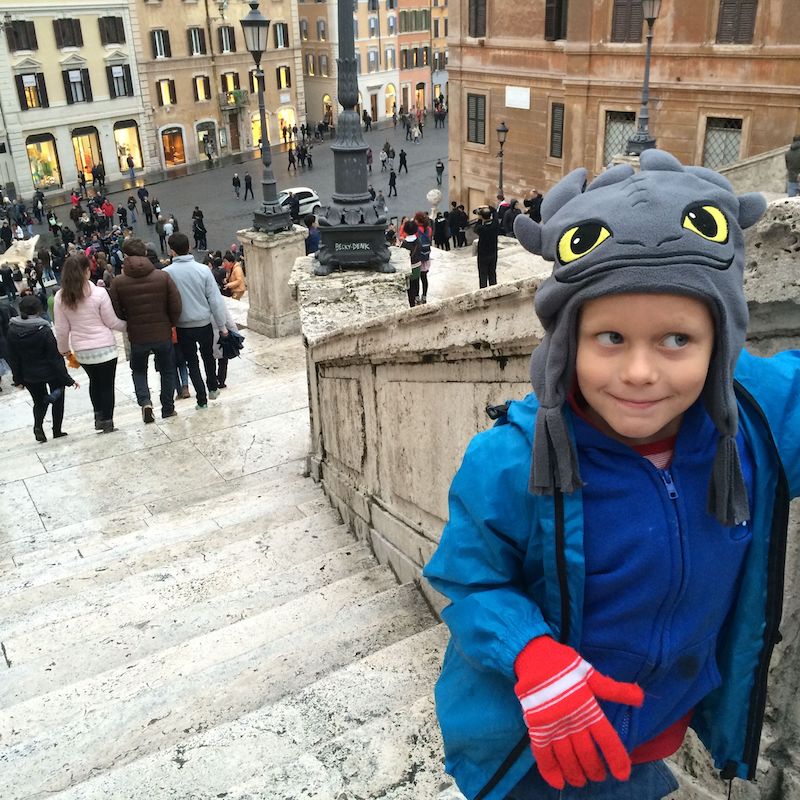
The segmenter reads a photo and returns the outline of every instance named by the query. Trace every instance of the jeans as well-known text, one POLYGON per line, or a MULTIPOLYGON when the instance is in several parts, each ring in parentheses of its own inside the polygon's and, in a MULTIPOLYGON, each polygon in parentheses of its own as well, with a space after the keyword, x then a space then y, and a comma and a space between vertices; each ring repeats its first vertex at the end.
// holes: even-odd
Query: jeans
POLYGON ((160 374, 161 387, 160 392, 161 412, 163 417, 169 416, 174 409, 175 381, 175 367, 171 340, 152 343, 130 343, 130 364, 135 392, 139 406, 152 405, 148 380, 148 365, 150 353, 154 353, 156 368, 160 374))
POLYGON ((25 385, 30 394, 33 401, 34 421, 34 426, 38 428, 43 427, 48 404, 48 394, 58 388, 62 390, 58 399, 52 403, 52 412, 53 434, 61 433, 64 410, 64 400, 63 385, 59 383, 50 383, 49 388, 47 383, 26 383, 25 385))
POLYGON ((798 181, 787 181, 787 196, 794 197, 798 196, 798 181))
POLYGON ((632 766, 631 776, 628 781, 621 782, 610 776, 604 782, 590 782, 582 788, 576 788, 568 785, 562 790, 555 789, 546 783, 535 765, 505 799, 508 800, 660 800, 678 789, 678 783, 664 761, 656 761, 632 766))
POLYGON ((194 387, 198 405, 205 405, 207 401, 206 383, 209 391, 215 391, 219 388, 216 373, 216 361, 213 354, 213 331, 211 323, 203 327, 177 328, 177 339, 188 368, 190 378, 194 387), (197 349, 198 345, 203 363, 206 376, 205 384, 199 365, 197 349))
POLYGON ((116 357, 108 361, 97 364, 81 364, 90 379, 89 392, 92 405, 98 420, 103 421, 112 421, 115 402, 115 388, 114 384, 117 361, 116 357))

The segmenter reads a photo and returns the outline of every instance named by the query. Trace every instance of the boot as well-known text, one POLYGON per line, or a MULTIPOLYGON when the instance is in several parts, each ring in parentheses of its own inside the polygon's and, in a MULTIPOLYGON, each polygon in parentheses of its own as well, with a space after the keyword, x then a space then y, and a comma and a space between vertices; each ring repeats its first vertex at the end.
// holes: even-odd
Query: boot
POLYGON ((40 426, 34 426, 33 430, 35 437, 38 442, 46 442, 47 438, 42 427, 40 426))
POLYGON ((109 420, 101 420, 99 423, 100 427, 99 429, 103 433, 109 433, 117 430, 114 426, 113 419, 109 420))
POLYGON ((103 430, 102 425, 102 421, 99 412, 95 411, 94 414, 94 427, 97 432, 103 430))

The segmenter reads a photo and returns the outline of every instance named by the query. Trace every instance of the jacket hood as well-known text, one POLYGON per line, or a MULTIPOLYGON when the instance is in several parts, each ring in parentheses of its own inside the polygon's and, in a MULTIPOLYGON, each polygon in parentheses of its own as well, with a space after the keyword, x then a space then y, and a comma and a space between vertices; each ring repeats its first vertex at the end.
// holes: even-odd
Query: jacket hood
POLYGON ((35 334, 41 329, 50 327, 49 323, 40 316, 24 318, 20 317, 12 317, 9 322, 10 328, 13 327, 15 335, 22 337, 30 336, 35 334))
POLYGON ((149 274, 154 271, 155 267, 151 260, 145 256, 125 256, 122 269, 123 274, 134 279, 146 277, 149 274))

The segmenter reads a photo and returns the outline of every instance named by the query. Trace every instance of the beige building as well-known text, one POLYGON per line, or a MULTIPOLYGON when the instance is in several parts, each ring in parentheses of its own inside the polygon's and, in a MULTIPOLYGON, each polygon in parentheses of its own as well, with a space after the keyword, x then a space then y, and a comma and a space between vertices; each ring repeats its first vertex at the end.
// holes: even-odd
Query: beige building
MULTIPOLYGON (((504 120, 509 128, 505 157, 505 193, 520 196, 533 187, 546 189, 576 166, 587 166, 594 175, 624 148, 635 127, 644 70, 645 39, 639 0, 531 0, 524 15, 513 4, 471 0, 453 0, 450 7, 449 73, 450 81, 450 196, 472 207, 494 197, 498 187, 497 126, 504 120)), ((687 163, 703 164, 714 168, 788 144, 800 128, 800 37, 796 0, 693 0, 664 0, 654 28, 651 81, 650 128, 659 145, 687 163)))
POLYGON ((5 2, 0 7, 3 31, 0 37, 0 103, 3 132, 0 142, 0 172, 7 191, 29 197, 34 190, 52 191, 75 187, 81 171, 90 182, 92 167, 102 162, 109 181, 129 173, 128 156, 133 160, 135 173, 152 168, 147 156, 151 144, 139 81, 137 60, 139 31, 127 0, 107 0, 103 2, 27 0, 20 4, 5 2))
MULTIPOLYGON (((257 147, 261 135, 253 58, 246 49, 240 21, 250 10, 245 0, 135 0, 142 33, 142 50, 139 64, 144 104, 151 117, 154 136, 152 158, 167 170, 210 157, 223 156, 257 147)), ((282 126, 300 124, 304 102, 296 6, 291 0, 261 0, 261 13, 271 21, 267 51, 261 60, 265 75, 265 98, 269 141, 279 142, 282 126)))

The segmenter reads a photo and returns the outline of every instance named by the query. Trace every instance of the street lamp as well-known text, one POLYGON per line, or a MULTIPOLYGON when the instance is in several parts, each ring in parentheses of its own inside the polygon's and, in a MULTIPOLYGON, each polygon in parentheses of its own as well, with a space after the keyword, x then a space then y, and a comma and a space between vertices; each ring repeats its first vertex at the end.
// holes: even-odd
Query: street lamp
POLYGON ((499 194, 503 196, 503 189, 504 177, 503 173, 504 161, 504 150, 503 150, 509 130, 504 121, 496 128, 497 137, 500 148, 498 156, 499 160, 499 194))
POLYGON ((627 144, 626 153, 630 155, 640 155, 645 149, 653 149, 656 145, 656 141, 650 134, 648 125, 649 121, 648 105, 649 99, 649 85, 650 65, 654 23, 660 13, 661 0, 640 0, 644 17, 648 26, 645 60, 645 69, 642 93, 642 103, 639 114, 636 132, 627 144))
POLYGON ((258 9, 259 0, 249 0, 250 11, 241 21, 246 47, 253 58, 256 66, 255 75, 258 87, 258 102, 261 128, 262 184, 262 208, 255 212, 253 226, 256 230, 271 233, 292 229, 291 214, 278 203, 276 183, 272 168, 271 151, 267 131, 264 95, 265 87, 265 76, 260 62, 266 49, 270 20, 264 18, 258 9))

